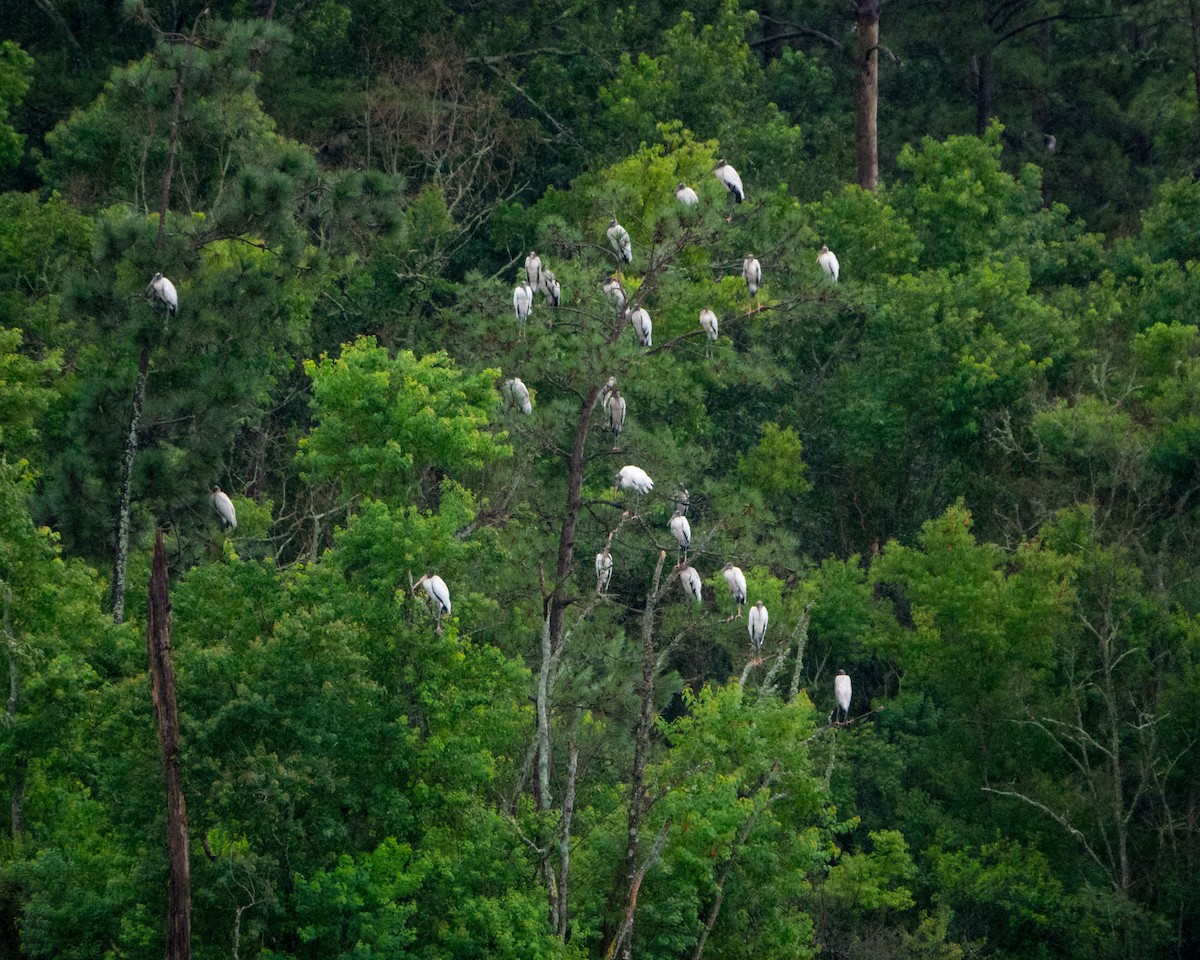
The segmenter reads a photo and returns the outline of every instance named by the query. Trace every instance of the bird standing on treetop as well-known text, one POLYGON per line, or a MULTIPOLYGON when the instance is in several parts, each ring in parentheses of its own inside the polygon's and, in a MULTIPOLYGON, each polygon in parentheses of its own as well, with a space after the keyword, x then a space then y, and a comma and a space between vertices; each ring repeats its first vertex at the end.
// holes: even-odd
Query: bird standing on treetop
POLYGON ((167 321, 176 314, 178 307, 178 295, 175 287, 171 281, 159 272, 153 276, 148 287, 166 307, 166 315, 167 321))
POLYGON ((531 313, 533 301, 533 289, 527 281, 523 281, 514 289, 513 298, 514 311, 520 327, 520 334, 523 338, 526 323, 531 313))
POLYGON ((762 271, 760 262, 752 254, 748 254, 744 260, 743 265, 742 276, 746 283, 750 296, 753 297, 757 292, 761 283, 761 279, 762 271))
POLYGON ((742 605, 746 602, 747 589, 745 576, 740 568, 731 564, 726 564, 722 569, 723 574, 730 589, 733 598, 737 606, 737 618, 740 619, 742 615, 742 605))
POLYGON ((529 255, 525 258, 525 271, 526 281, 532 288, 536 289, 540 286, 541 278, 542 263, 540 258, 534 251, 530 251, 529 255))
POLYGON ((543 268, 540 272, 540 287, 541 291, 552 308, 556 309, 560 306, 561 294, 561 285, 552 271, 543 268))
POLYGON ((697 571, 689 565, 682 568, 680 572, 680 581, 685 593, 697 602, 702 602, 702 581, 697 571))
POLYGON ((830 278, 832 282, 837 283, 840 271, 840 266, 836 255, 831 252, 827 246, 823 246, 817 258, 817 261, 826 276, 830 278))
POLYGON ((607 236, 620 262, 632 263, 631 243, 630 236, 624 227, 620 225, 615 217, 610 220, 607 232, 607 236))
POLYGON ((717 315, 710 308, 706 307, 701 310, 699 316, 700 325, 706 334, 709 342, 707 350, 707 354, 711 359, 712 351, 712 345, 718 338, 718 332, 719 328, 717 315))
POLYGON ((425 574, 417 581, 413 588, 414 594, 422 585, 434 604, 436 620, 436 629, 439 635, 442 631, 441 621, 443 614, 449 615, 451 611, 451 604, 449 590, 444 580, 440 576, 425 574))
POLYGON ((604 279, 602 282, 602 288, 605 294, 613 300, 619 310, 625 306, 626 299, 623 287, 620 281, 615 275, 604 279))
POLYGON ((755 652, 761 652, 769 619, 768 612, 761 599, 751 609, 748 615, 748 630, 755 652))
POLYGON ((528 388, 520 378, 512 378, 504 381, 502 388, 502 392, 511 405, 519 407, 524 414, 530 414, 532 407, 530 394, 528 388))
MULTIPOLYGON (((727 189, 733 201, 739 204, 743 202, 745 197, 742 181, 737 171, 723 159, 722 157, 712 169, 712 173, 727 189)), ((731 215, 727 221, 732 219, 731 215)))
POLYGON ((848 710, 850 705, 852 693, 851 681, 848 675, 840 669, 834 679, 834 689, 837 705, 843 715, 843 723, 848 721, 848 710))
POLYGON ((694 189, 693 189, 681 181, 678 186, 675 194, 680 203, 687 207, 694 207, 699 203, 699 199, 694 189))
POLYGON ((595 563, 597 578, 597 592, 600 594, 605 594, 611 580, 613 565, 613 560, 607 548, 596 555, 595 563))
POLYGON ((652 347, 652 321, 647 311, 643 308, 639 307, 631 316, 632 325, 640 345, 646 347, 652 347))
POLYGON ((237 525, 236 512, 233 504, 229 497, 218 486, 214 485, 211 490, 210 501, 220 517, 223 529, 234 530, 237 525))
POLYGON ((609 391, 604 403, 605 419, 605 428, 614 434, 614 437, 618 437, 622 431, 625 420, 627 407, 625 399, 614 386, 613 390, 609 391))

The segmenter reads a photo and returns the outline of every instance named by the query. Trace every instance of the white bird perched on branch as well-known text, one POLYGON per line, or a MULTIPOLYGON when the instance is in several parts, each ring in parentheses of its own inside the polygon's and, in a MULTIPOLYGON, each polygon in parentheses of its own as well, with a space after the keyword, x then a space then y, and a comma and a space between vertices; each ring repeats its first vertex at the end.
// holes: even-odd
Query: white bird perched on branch
POLYGON ((514 311, 520 328, 520 335, 524 337, 525 325, 532 311, 533 297, 533 290, 528 282, 523 281, 514 289, 513 298, 514 311))
POLYGON ((606 593, 611 580, 613 567, 613 560, 607 548, 596 555, 595 564, 597 579, 597 593, 602 595, 606 593))
POLYGON ((436 620, 436 629, 439 634, 443 631, 441 621, 443 615, 449 615, 451 611, 450 593, 444 580, 440 576, 425 574, 414 585, 413 589, 414 593, 423 586, 434 605, 436 620))
POLYGON ((542 261, 535 251, 531 251, 525 260, 525 273, 526 281, 532 288, 537 289, 540 285, 541 281, 542 261))
POLYGON ((640 346, 647 347, 652 347, 652 323, 649 313, 643 308, 639 307, 631 316, 632 325, 640 346))
POLYGON ((620 262, 628 263, 632 262, 631 242, 629 234, 624 227, 620 225, 615 217, 610 220, 607 232, 607 236, 620 262))
POLYGON ((624 307, 626 300, 625 293, 621 281, 615 276, 606 278, 602 282, 602 287, 605 294, 614 301, 618 310, 624 307))
POLYGON ((762 272, 761 265, 757 258, 753 254, 748 254, 744 260, 742 274, 751 297, 755 296, 758 291, 761 281, 762 272))
POLYGON ((679 484, 675 493, 672 498, 676 506, 675 513, 686 516, 690 505, 690 494, 687 488, 683 484, 679 484))
POLYGON ((524 414, 531 414, 532 406, 530 392, 522 380, 516 377, 503 381, 502 388, 502 393, 512 406, 519 407, 524 414))
POLYGON ((678 507, 669 522, 669 527, 678 544, 684 560, 686 561, 687 551, 690 547, 691 539, 691 530, 689 520, 678 507))
POLYGON ((851 702, 852 688, 850 677, 840 669, 834 679, 834 689, 836 702, 843 715, 843 723, 848 722, 848 710, 851 702))
POLYGON ((767 609, 760 599, 748 614, 748 630, 755 652, 761 652, 765 638, 769 617, 767 609))
POLYGON ((684 592, 698 603, 702 601, 702 583, 701 578, 697 571, 689 565, 682 568, 680 572, 680 581, 684 592))
POLYGON ((746 581, 743 571, 738 567, 732 564, 726 564, 722 569, 723 575, 730 589, 733 598, 737 606, 737 618, 740 619, 742 615, 742 606, 746 603, 747 589, 746 581))
POLYGON ((219 486, 213 485, 209 499, 219 516, 222 524, 222 529, 235 530, 237 525, 236 513, 233 503, 226 493, 221 490, 219 486))
POLYGON ((560 306, 561 298, 561 285, 552 271, 548 269, 543 268, 540 273, 540 287, 541 291, 552 308, 556 309, 560 306))
POLYGON ((744 201, 745 197, 742 181, 737 171, 722 157, 712 169, 712 173, 727 189, 733 201, 740 204, 744 201))
POLYGON ((653 488, 653 481, 645 471, 635 465, 626 465, 615 475, 614 484, 617 489, 633 490, 635 494, 635 512, 640 501, 640 496, 649 493, 653 488))
POLYGON ((826 276, 831 279, 833 283, 837 283, 839 278, 840 268, 839 262, 836 256, 828 247, 823 245, 817 259, 817 261, 826 276))
POLYGON ((618 437, 622 431, 626 416, 627 407, 625 399, 614 386, 606 398, 604 407, 605 413, 605 428, 614 434, 614 437, 618 437))
POLYGON ((675 195, 680 203, 687 207, 693 207, 699 204, 699 198, 695 190, 682 181, 678 185, 675 195))
POLYGON ((166 307, 166 322, 177 313, 178 306, 178 295, 175 287, 170 280, 158 272, 153 277, 148 287, 166 307))
POLYGON ((708 339, 707 355, 711 358, 712 352, 712 344, 718 339, 719 329, 718 319, 714 311, 707 307, 700 310, 699 319, 700 325, 706 334, 708 339))

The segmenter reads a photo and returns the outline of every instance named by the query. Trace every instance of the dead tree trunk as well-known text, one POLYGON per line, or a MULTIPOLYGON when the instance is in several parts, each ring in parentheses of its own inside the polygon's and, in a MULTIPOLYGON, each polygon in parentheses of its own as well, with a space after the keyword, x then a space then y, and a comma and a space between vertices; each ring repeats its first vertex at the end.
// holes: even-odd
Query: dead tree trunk
POLYGON ((976 83, 976 134, 982 138, 986 133, 991 120, 993 109, 994 68, 993 52, 990 48, 981 55, 976 55, 972 60, 972 67, 976 83))
POLYGON ((877 127, 879 40, 879 0, 857 0, 856 5, 859 76, 856 115, 856 141, 857 183, 863 190, 874 191, 879 184, 877 127))
POLYGON ((1198 112, 1197 121, 1198 126, 1197 135, 1200 142, 1200 13, 1198 9, 1197 0, 1188 0, 1188 10, 1190 27, 1193 76, 1196 91, 1198 112))
POLYGON ((170 605, 168 589, 167 561, 161 530, 156 535, 153 565, 147 604, 147 643, 152 695, 162 756, 167 812, 168 878, 165 960, 191 960, 189 836, 186 807, 179 766, 179 728, 174 676, 170 655, 170 605))

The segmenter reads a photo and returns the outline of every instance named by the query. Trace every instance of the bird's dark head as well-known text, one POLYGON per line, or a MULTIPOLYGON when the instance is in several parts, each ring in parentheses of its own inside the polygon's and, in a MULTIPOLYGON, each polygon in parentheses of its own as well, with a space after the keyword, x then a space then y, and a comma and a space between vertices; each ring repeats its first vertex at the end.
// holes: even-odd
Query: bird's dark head
POLYGON ((715 171, 722 167, 727 165, 725 158, 720 158, 713 167, 712 170, 715 171))
POLYGON ((681 191, 686 188, 686 184, 684 181, 680 181, 677 187, 677 191, 681 191))
POLYGON ((221 492, 221 488, 217 485, 213 485, 211 489, 211 493, 215 494, 221 492))
POLYGON ((827 245, 823 245, 820 252, 822 254, 826 254, 830 252, 828 247, 827 245))
POLYGON ((616 219, 615 215, 610 218, 609 225, 610 228, 617 226, 618 224, 617 217, 616 219))

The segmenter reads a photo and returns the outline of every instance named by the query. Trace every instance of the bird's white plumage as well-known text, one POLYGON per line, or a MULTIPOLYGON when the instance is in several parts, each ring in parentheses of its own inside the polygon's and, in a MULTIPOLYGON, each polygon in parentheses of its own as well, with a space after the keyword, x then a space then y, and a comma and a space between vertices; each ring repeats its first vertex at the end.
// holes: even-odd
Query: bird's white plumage
POLYGON ((614 216, 610 221, 606 234, 619 260, 626 263, 632 263, 631 240, 629 234, 618 222, 614 216))
POLYGON ((514 289, 513 296, 514 311, 519 324, 523 328, 532 310, 533 298, 533 290, 528 282, 523 281, 514 289))
POLYGON ((838 282, 840 267, 837 256, 826 246, 823 246, 817 258, 818 263, 825 274, 829 278, 835 283, 838 282))
POLYGON ((754 296, 757 292, 761 283, 761 279, 762 271, 760 262, 752 255, 747 255, 743 263, 742 276, 747 285, 750 296, 754 296))
POLYGON ((742 181, 737 171, 722 158, 712 170, 713 175, 723 184, 737 203, 744 202, 745 196, 742 181))
POLYGON ((653 489, 653 481, 645 471, 635 465, 626 465, 616 474, 615 485, 622 489, 631 489, 640 494, 645 494, 653 489))
POLYGON ((836 701, 839 707, 843 712, 848 714, 852 693, 852 687, 850 677, 842 671, 838 671, 834 679, 834 689, 836 701))
POLYGON ((551 307, 556 308, 560 307, 561 295, 561 285, 552 271, 542 268, 540 271, 540 288, 547 301, 551 307))
POLYGON ((426 575, 421 577, 415 586, 424 588, 428 595, 442 613, 449 615, 451 611, 450 593, 446 583, 439 575, 426 575))
POLYGON ((691 533, 690 524, 686 516, 678 514, 671 518, 669 525, 670 529, 680 548, 685 550, 690 546, 691 538, 691 533))
POLYGON ((639 307, 631 316, 631 322, 639 343, 642 347, 652 347, 652 323, 649 313, 643 308, 639 307))
POLYGON ((166 305, 168 316, 174 316, 178 308, 178 295, 175 287, 171 281, 160 273, 156 273, 150 283, 150 288, 162 303, 166 305))
POLYGON ((691 207, 696 206, 699 202, 699 198, 694 189, 681 181, 678 186, 675 194, 680 203, 687 207, 691 207))
POLYGON ((531 251, 525 260, 525 271, 526 281, 532 288, 537 289, 541 283, 542 261, 535 251, 531 251))
POLYGON ((616 436, 622 432, 626 414, 627 406, 624 397, 614 388, 609 394, 605 402, 605 427, 616 436))
POLYGON ((769 618, 768 612, 762 601, 758 601, 748 614, 748 630, 752 643, 756 650, 762 650, 769 618))
POLYGON ((520 408, 523 413, 530 414, 532 408, 530 392, 524 382, 519 378, 513 378, 503 381, 502 392, 505 397, 512 405, 520 408))
POLYGON ((223 527, 230 529, 236 529, 237 523, 235 507, 229 497, 218 486, 214 486, 210 494, 210 501, 221 519, 223 527))
POLYGON ((620 280, 616 277, 609 277, 603 281, 602 287, 605 294, 613 300, 619 310, 625 305, 626 299, 624 290, 620 280))
POLYGON ((689 565, 680 571, 680 581, 685 593, 697 602, 702 602, 702 583, 701 578, 697 571, 689 565))
POLYGON ((613 560, 611 555, 608 550, 604 550, 596 555, 595 561, 595 565, 597 577, 597 589, 599 593, 603 593, 607 590, 611 580, 613 565, 613 560))
POLYGON ((745 603, 747 592, 746 580, 743 571, 738 567, 728 563, 723 570, 723 575, 730 589, 734 600, 739 606, 745 603))
POLYGON ((714 311, 706 307, 701 310, 699 316, 699 321, 709 340, 715 342, 718 338, 718 334, 719 328, 718 319, 714 311))

